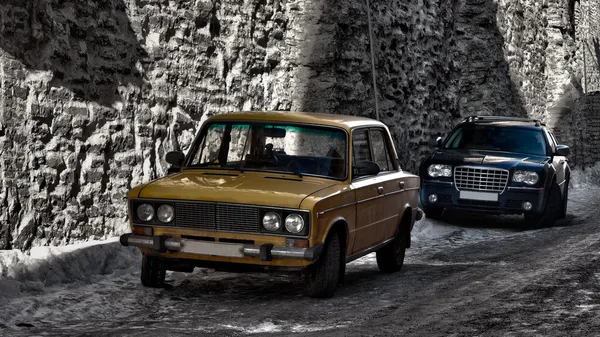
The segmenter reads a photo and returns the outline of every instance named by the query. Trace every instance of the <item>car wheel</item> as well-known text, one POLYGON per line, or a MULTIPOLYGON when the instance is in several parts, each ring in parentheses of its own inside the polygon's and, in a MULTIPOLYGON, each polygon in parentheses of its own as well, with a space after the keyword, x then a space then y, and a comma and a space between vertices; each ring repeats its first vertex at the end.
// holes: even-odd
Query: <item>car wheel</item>
POLYGON ((396 272, 401 270, 404 261, 406 248, 406 240, 404 239, 404 235, 401 235, 401 231, 399 230, 397 235, 391 243, 380 249, 376 252, 376 256, 377 264, 381 272, 390 273, 396 272))
POLYGON ((566 217, 567 213, 568 199, 568 194, 570 178, 567 178, 565 182, 565 188, 562 206, 560 214, 558 218, 561 219, 567 218, 566 217))
POLYGON ((338 285, 340 277, 341 252, 339 235, 335 232, 327 241, 322 254, 319 258, 316 263, 309 267, 305 280, 305 292, 307 296, 319 298, 327 298, 333 296, 338 285))
POLYGON ((525 220, 528 225, 532 228, 536 228, 549 227, 554 225, 561 212, 562 204, 563 201, 561 197, 559 187, 555 184, 553 184, 548 198, 544 212, 540 215, 525 215, 525 220))
POLYGON ((164 261, 161 260, 155 257, 144 255, 142 261, 141 282, 144 286, 149 287, 157 288, 163 286, 164 284, 166 273, 166 267, 164 261))
POLYGON ((441 219, 442 215, 444 209, 440 207, 424 207, 424 212, 426 217, 430 219, 441 219))

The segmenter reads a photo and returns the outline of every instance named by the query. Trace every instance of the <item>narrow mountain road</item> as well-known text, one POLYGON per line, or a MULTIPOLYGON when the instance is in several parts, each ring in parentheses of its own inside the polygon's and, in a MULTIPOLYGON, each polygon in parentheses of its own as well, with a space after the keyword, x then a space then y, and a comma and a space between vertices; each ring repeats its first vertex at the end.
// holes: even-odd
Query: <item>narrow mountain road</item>
POLYGON ((49 335, 54 336, 88 335, 93 336, 152 336, 305 335, 309 336, 374 335, 446 336, 451 335, 498 335, 589 336, 600 330, 600 188, 571 189, 568 217, 553 227, 536 230, 523 230, 521 217, 469 216, 450 214, 442 221, 423 220, 416 225, 414 246, 409 250, 403 271, 395 274, 379 274, 373 254, 351 263, 347 270, 346 282, 332 299, 320 300, 302 297, 302 281, 289 276, 257 274, 228 274, 199 269, 192 274, 172 273, 168 289, 145 289, 138 283, 138 265, 119 274, 103 276, 91 284, 68 284, 8 300, 0 305, 0 335, 9 336, 49 335))

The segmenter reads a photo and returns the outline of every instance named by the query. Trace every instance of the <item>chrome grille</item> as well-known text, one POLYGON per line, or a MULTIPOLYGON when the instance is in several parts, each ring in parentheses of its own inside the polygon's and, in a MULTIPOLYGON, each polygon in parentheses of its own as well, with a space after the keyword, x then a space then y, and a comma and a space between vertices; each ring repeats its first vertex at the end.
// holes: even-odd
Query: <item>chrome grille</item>
POLYGON ((247 232, 259 232, 259 213, 258 208, 245 206, 222 204, 216 204, 216 217, 217 229, 220 231, 247 232))
POLYGON ((507 184, 509 174, 507 170, 485 168, 467 167, 455 167, 454 177, 456 188, 458 189, 482 191, 499 193, 503 192, 507 184))
POLYGON ((176 219, 175 223, 177 227, 181 227, 205 230, 216 230, 215 217, 215 208, 213 203, 197 203, 177 202, 175 205, 175 209, 176 219))

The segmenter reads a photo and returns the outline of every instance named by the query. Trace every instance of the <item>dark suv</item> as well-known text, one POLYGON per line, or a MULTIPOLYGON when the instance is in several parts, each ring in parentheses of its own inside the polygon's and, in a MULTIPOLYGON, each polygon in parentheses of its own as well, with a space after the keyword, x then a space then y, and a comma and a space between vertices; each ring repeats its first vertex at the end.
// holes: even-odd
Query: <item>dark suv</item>
POLYGON ((422 182, 420 196, 427 218, 440 218, 444 209, 450 209, 505 214, 524 214, 526 220, 532 227, 551 226, 557 220, 566 216, 570 170, 566 158, 569 153, 569 147, 557 144, 555 137, 540 121, 520 118, 502 117, 477 117, 466 118, 448 134, 444 141, 440 136, 436 141, 437 149, 422 161, 419 172, 422 182))

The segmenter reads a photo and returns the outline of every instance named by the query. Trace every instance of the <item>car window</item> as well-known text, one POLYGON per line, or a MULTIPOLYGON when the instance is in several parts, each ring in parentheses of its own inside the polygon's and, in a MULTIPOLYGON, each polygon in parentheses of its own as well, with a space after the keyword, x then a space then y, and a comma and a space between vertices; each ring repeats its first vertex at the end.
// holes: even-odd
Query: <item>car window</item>
POLYGON ((385 139, 385 135, 383 130, 377 129, 371 131, 371 137, 373 154, 374 160, 379 166, 381 171, 389 171, 393 170, 393 165, 388 150, 385 139))
POLYGON ((357 131, 353 133, 353 165, 361 161, 372 161, 372 160, 368 136, 368 134, 366 130, 362 131, 357 131))

